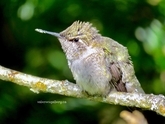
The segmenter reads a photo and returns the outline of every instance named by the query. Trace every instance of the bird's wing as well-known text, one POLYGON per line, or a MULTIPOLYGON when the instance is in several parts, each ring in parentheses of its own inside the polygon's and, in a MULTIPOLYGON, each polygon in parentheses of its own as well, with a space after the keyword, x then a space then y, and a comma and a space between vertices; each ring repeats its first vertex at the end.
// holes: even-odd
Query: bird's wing
POLYGON ((104 47, 103 49, 107 52, 105 52, 106 54, 108 63, 112 77, 111 81, 110 81, 115 87, 117 91, 132 92, 137 92, 144 93, 143 89, 142 89, 140 84, 135 75, 135 74, 134 70, 133 65, 130 59, 127 48, 123 46, 117 42, 112 39, 108 38, 105 37, 104 47))
POLYGON ((115 88, 117 91, 123 92, 127 92, 125 85, 125 84, 122 80, 122 73, 119 67, 118 63, 111 63, 109 69, 110 67, 110 72, 112 76, 112 78, 110 82, 115 88))

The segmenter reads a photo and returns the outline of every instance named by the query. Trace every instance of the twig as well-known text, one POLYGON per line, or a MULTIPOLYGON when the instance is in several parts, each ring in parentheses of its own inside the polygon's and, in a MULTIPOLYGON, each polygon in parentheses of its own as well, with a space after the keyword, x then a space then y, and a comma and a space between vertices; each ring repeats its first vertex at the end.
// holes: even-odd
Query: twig
POLYGON ((3 80, 8 81, 21 85, 29 87, 33 92, 39 93, 39 91, 46 92, 48 92, 62 95, 75 97, 80 98, 84 98, 95 101, 104 102, 104 103, 120 105, 131 107, 136 107, 140 108, 154 111, 158 113, 163 116, 165 116, 165 98, 163 95, 143 94, 133 93, 129 93, 117 92, 111 93, 105 98, 94 96, 95 97, 85 95, 77 85, 66 80, 62 81, 54 80, 43 78, 38 77, 27 74, 26 74, 10 69, 0 66, 0 79, 3 80))

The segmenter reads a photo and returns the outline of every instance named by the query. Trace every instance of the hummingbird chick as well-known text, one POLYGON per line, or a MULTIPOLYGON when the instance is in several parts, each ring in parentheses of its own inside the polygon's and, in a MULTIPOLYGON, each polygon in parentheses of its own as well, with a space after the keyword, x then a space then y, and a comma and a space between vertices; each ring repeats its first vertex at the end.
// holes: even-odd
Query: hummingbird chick
POLYGON ((128 52, 127 48, 110 38, 105 37, 98 33, 98 30, 94 27, 89 22, 85 22, 75 21, 72 25, 63 31, 59 33, 51 32, 40 29, 36 29, 37 32, 49 34, 57 37, 61 44, 62 48, 65 53, 68 63, 70 69, 77 84, 81 87, 82 91, 84 91, 91 95, 107 96, 110 92, 114 91, 125 92, 133 92, 144 93, 143 89, 141 88, 140 84, 135 75, 134 69, 131 61, 128 52))

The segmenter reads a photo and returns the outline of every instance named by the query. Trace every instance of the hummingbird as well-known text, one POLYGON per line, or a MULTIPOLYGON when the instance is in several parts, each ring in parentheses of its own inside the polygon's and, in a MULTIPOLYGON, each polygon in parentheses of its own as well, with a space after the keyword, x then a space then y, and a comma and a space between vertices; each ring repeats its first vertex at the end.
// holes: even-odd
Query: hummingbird
POLYGON ((38 32, 52 35, 58 38, 59 41, 66 56, 68 63, 69 68, 70 68, 74 78, 76 82, 83 91, 90 95, 94 95, 105 96, 112 92, 128 92, 130 93, 135 92, 140 93, 144 93, 143 89, 142 89, 140 84, 136 77, 133 65, 130 56, 129 56, 127 48, 120 44, 116 41, 108 37, 102 36, 96 28, 92 26, 92 24, 88 22, 75 21, 73 24, 60 33, 52 32, 40 29, 34 29, 38 32))

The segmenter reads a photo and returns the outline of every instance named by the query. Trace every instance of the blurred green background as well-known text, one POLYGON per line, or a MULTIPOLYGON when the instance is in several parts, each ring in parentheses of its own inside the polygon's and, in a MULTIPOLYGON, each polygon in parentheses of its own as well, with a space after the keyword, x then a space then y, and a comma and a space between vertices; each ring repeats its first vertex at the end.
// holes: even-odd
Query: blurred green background
MULTIPOLYGON (((62 80, 67 79, 70 81, 75 82, 69 69, 64 54, 58 41, 55 37, 48 35, 38 33, 34 31, 35 28, 39 28, 51 31, 59 32, 65 29, 72 24, 75 20, 87 21, 91 22, 99 30, 102 35, 110 37, 127 47, 134 63, 135 70, 137 77, 146 93, 165 94, 165 13, 165 0, 83 0, 1 0, 0 5, 0 65, 26 73, 42 77, 62 80)), ((60 124, 81 124, 88 123, 111 124, 125 124, 119 117, 119 113, 127 107, 105 104, 82 99, 72 98, 54 94, 46 93, 35 94, 26 87, 21 86, 8 82, 0 81, 0 124, 14 123, 31 124, 38 123, 43 124, 47 123, 60 124), (42 104, 37 102, 39 101, 64 101, 67 103, 59 104, 42 104)), ((144 114, 150 124, 165 124, 165 118, 150 111, 143 111, 144 114)))

